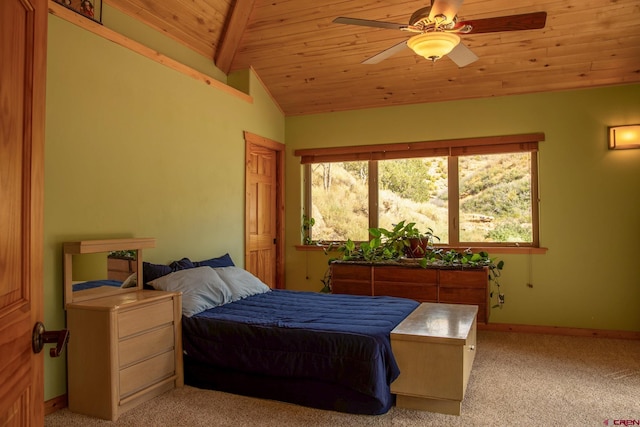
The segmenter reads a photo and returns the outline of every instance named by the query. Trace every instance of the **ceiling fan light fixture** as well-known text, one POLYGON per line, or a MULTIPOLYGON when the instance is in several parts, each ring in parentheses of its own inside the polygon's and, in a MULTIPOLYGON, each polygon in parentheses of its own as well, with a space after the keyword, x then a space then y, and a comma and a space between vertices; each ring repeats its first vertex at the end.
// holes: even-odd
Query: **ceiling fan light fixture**
POLYGON ((440 32, 429 32, 417 35, 412 37, 407 41, 407 45, 417 54, 426 58, 432 61, 435 61, 451 52, 460 42, 460 37, 454 33, 440 32))

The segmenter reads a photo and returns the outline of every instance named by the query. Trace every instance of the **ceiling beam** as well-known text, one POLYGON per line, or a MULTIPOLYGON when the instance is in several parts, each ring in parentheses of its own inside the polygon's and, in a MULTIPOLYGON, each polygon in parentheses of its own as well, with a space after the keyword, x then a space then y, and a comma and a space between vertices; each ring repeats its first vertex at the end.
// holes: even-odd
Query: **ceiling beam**
POLYGON ((241 39, 248 22, 255 0, 236 0, 221 43, 216 52, 215 65, 226 74, 229 73, 233 59, 239 46, 241 39))

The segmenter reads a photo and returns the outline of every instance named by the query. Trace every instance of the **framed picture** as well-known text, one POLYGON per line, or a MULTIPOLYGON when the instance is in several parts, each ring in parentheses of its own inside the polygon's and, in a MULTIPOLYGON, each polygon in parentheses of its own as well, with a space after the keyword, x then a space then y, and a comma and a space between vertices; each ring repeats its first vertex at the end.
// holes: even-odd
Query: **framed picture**
POLYGON ((102 12, 102 0, 56 0, 54 1, 72 10, 77 13, 94 21, 101 24, 102 12))

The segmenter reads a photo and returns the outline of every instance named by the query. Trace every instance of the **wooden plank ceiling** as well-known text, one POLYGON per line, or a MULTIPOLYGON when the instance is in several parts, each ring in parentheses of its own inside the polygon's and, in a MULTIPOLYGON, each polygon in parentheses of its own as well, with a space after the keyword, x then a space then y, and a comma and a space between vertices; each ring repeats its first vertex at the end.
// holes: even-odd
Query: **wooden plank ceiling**
POLYGON ((159 30, 197 52, 216 61, 216 65, 225 72, 253 67, 287 116, 367 108, 562 90, 640 82, 640 0, 548 0, 515 2, 511 0, 465 0, 458 13, 459 20, 478 19, 540 11, 548 13, 545 29, 460 36, 463 43, 478 56, 480 60, 460 69, 448 57, 432 63, 416 55, 408 48, 378 64, 363 66, 362 61, 408 38, 406 32, 331 23, 334 18, 343 16, 405 24, 414 11, 428 5, 427 0, 386 2, 377 0, 172 0, 104 0, 110 5, 159 30))

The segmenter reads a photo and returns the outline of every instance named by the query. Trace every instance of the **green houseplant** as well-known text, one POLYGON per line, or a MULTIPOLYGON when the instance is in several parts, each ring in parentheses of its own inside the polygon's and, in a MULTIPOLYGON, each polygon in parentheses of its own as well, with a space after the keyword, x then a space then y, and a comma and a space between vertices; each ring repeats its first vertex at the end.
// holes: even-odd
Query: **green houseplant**
POLYGON ((426 232, 422 232, 413 226, 407 230, 405 238, 406 238, 404 251, 406 256, 412 258, 422 258, 434 244, 434 239, 440 241, 439 237, 433 234, 433 230, 429 227, 426 232))
POLYGON ((433 239, 439 240, 439 237, 433 234, 433 230, 429 228, 426 232, 422 232, 416 227, 414 222, 407 222, 403 220, 394 225, 390 230, 382 227, 370 228, 369 233, 372 238, 369 242, 362 242, 358 245, 350 239, 342 245, 337 248, 342 254, 342 261, 359 260, 371 262, 397 260, 408 255, 414 258, 422 257, 433 244, 433 239))
POLYGON ((303 245, 309 245, 313 244, 311 237, 311 230, 316 220, 312 217, 308 217, 305 215, 303 215, 302 220, 302 226, 301 230, 303 245))

